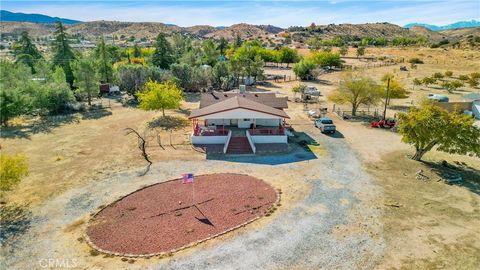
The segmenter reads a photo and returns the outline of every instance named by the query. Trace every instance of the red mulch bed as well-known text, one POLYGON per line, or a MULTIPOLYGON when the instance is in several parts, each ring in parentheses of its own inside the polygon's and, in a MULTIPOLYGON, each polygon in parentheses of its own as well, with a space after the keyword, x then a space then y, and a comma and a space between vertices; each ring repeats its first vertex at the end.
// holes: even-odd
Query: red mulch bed
POLYGON ((210 175, 195 176, 194 184, 182 184, 180 179, 153 185, 137 191, 111 204, 99 212, 90 222, 86 232, 91 242, 99 248, 114 253, 138 255, 167 252, 225 231, 264 214, 277 201, 277 193, 272 187, 261 180, 247 175, 231 174, 214 174, 210 175), (193 187, 195 192, 193 201, 193 187))

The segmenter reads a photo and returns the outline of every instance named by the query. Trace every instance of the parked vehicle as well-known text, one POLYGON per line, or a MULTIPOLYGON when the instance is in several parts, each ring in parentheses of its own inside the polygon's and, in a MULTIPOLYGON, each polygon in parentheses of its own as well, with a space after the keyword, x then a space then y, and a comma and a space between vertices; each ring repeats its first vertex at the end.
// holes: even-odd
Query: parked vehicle
POLYGON ((428 94, 428 99, 433 100, 439 102, 449 102, 449 97, 444 95, 434 94, 428 94))
POLYGON ((310 118, 319 118, 319 116, 317 112, 313 110, 309 110, 307 113, 310 118))
POLYGON ((375 121, 371 122, 371 127, 374 128, 393 128, 396 124, 396 119, 390 118, 386 118, 388 119, 382 119, 378 121, 375 121))
POLYGON ((318 119, 315 121, 315 125, 318 129, 319 128, 322 133, 335 133, 336 131, 336 127, 333 122, 334 121, 329 118, 323 117, 318 119))

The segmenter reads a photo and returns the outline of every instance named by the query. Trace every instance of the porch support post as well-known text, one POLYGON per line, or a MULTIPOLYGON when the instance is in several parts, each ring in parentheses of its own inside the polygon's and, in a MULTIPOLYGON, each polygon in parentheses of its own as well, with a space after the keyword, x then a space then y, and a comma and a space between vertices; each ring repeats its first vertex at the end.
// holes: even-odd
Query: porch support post
POLYGON ((222 117, 222 134, 224 134, 224 120, 222 117))

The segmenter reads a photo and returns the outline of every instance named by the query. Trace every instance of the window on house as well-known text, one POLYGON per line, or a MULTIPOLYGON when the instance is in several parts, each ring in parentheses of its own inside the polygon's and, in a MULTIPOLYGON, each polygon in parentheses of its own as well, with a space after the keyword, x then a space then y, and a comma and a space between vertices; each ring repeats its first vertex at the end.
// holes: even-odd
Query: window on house
POLYGON ((250 121, 250 119, 243 119, 243 121, 250 121))

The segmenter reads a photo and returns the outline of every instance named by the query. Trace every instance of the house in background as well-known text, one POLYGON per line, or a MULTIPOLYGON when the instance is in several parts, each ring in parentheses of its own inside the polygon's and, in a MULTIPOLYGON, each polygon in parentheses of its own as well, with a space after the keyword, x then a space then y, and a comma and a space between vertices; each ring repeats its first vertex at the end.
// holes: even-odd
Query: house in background
POLYGON ((278 97, 273 93, 260 93, 232 91, 228 92, 215 92, 202 94, 199 109, 193 110, 188 118, 192 120, 192 132, 191 141, 194 146, 205 148, 207 153, 241 154, 253 154, 263 152, 279 152, 288 150, 287 140, 288 132, 285 127, 285 120, 290 118, 284 111, 288 106, 286 97, 278 97))
POLYGON ((480 120, 480 93, 470 93, 463 96, 463 101, 455 102, 437 102, 433 104, 444 109, 450 112, 458 111, 476 118, 476 119, 480 120))

